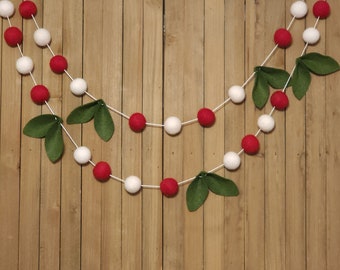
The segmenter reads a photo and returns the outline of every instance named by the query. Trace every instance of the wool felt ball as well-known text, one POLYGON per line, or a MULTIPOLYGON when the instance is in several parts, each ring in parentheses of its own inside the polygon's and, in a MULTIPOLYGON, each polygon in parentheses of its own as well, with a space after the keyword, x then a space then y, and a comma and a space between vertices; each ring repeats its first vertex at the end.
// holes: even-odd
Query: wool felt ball
POLYGON ((58 74, 60 74, 62 73, 67 69, 68 65, 66 58, 61 55, 54 55, 50 60, 50 67, 52 71, 58 74))
POLYGON ((258 119, 257 124, 258 126, 261 130, 262 131, 266 133, 270 132, 274 129, 275 125, 275 121, 273 117, 267 114, 262 114, 258 119))
POLYGON ((237 153, 230 151, 225 154, 223 159, 223 163, 226 169, 231 170, 235 170, 240 167, 241 161, 240 157, 237 153))
POLYGON ((31 16, 35 16, 37 12, 37 8, 34 2, 30 1, 23 1, 19 6, 19 12, 22 17, 26 19, 29 19, 33 17, 31 16))
POLYGON ((74 151, 73 156, 76 162, 81 165, 86 164, 90 161, 91 157, 91 153, 90 149, 84 146, 80 146, 74 151))
POLYGON ((7 28, 4 33, 4 38, 6 42, 9 46, 14 47, 18 45, 16 44, 21 44, 23 39, 23 35, 21 30, 19 28, 15 27, 12 26, 7 28))
POLYGON ((320 33, 317 29, 313 27, 308 27, 310 28, 305 29, 303 33, 303 40, 307 43, 312 45, 317 43, 319 41, 320 37, 320 33))
POLYGON ((199 124, 204 127, 208 127, 212 126, 215 122, 216 116, 215 118, 215 114, 211 109, 207 108, 203 108, 198 111, 197 116, 199 124))
POLYGON ((35 43, 39 46, 44 47, 48 45, 51 41, 51 36, 50 32, 46 29, 42 28, 40 28, 35 31, 33 36, 35 43))
POLYGON ((33 71, 34 66, 33 62, 31 58, 27 56, 23 56, 18 59, 17 58, 16 64, 16 68, 19 73, 23 75, 26 75, 33 71))
POLYGON ((39 105, 44 104, 45 102, 46 100, 47 102, 50 96, 49 91, 44 85, 35 85, 31 90, 30 95, 33 102, 39 105))
POLYGON ((168 196, 166 197, 171 197, 175 196, 178 192, 179 188, 178 183, 175 179, 171 178, 164 178, 160 184, 160 189, 163 195, 168 196))
POLYGON ((172 116, 170 117, 168 117, 164 123, 164 128, 166 132, 170 135, 174 135, 178 134, 181 130, 182 126, 182 124, 179 118, 172 116))
POLYGON ((287 108, 289 104, 289 100, 285 92, 281 91, 275 91, 271 96, 270 101, 272 106, 276 109, 281 111, 286 109, 287 108))
POLYGON ((126 191, 132 194, 137 193, 141 188, 141 179, 136 176, 130 176, 126 178, 124 182, 124 186, 126 191))
POLYGON ((84 94, 87 90, 87 83, 84 79, 80 78, 76 78, 72 80, 70 84, 70 89, 73 94, 79 96, 84 94))
POLYGON ((242 140, 241 145, 243 149, 246 154, 252 155, 256 154, 259 150, 260 144, 259 146, 259 142, 257 138, 257 137, 251 134, 244 136, 242 140))
POLYGON ((14 13, 15 9, 13 3, 10 1, 0 1, 0 15, 1 17, 6 18, 11 17, 14 13))
POLYGON ((287 29, 281 28, 277 30, 276 31, 274 35, 274 41, 278 46, 278 47, 282 48, 286 48, 290 46, 292 42, 292 38, 291 34, 287 29))
POLYGON ((140 113, 136 112, 138 113, 133 113, 129 118, 129 125, 132 131, 133 130, 135 132, 139 132, 143 131, 146 126, 146 120, 145 116, 141 113, 140 113))
POLYGON ((308 11, 308 9, 307 4, 303 1, 296 1, 291 5, 290 10, 292 16, 298 19, 305 17, 308 11))
POLYGON ((228 89, 228 95, 233 103, 239 103, 243 102, 246 96, 244 88, 240 86, 236 85, 232 86, 228 89))
POLYGON ((94 166, 93 170, 93 174, 95 178, 99 181, 104 182, 108 180, 109 180, 111 173, 111 168, 109 164, 108 163, 104 161, 100 161, 94 166))
POLYGON ((328 17, 329 16, 331 11, 329 3, 326 1, 318 0, 320 1, 315 2, 313 6, 313 13, 316 18, 324 19, 328 17))

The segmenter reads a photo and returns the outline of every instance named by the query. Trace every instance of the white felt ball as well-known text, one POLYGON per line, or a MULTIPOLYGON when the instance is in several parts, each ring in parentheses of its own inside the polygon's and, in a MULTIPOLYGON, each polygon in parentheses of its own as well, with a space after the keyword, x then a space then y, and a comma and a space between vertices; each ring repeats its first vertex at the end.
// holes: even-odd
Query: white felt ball
POLYGON ((4 1, 0 1, 0 16, 4 18, 11 17, 14 13, 14 6, 12 2, 11 1, 3 0, 4 1))
POLYGON ((71 92, 75 95, 83 95, 87 90, 87 83, 84 79, 80 78, 76 78, 75 80, 74 78, 70 84, 70 88, 71 92))
POLYGON ((303 1, 297 1, 292 4, 290 9, 291 15, 298 19, 301 18, 305 17, 306 13, 307 15, 308 9, 307 4, 303 1))
POLYGON ((31 58, 27 56, 21 56, 16 62, 16 68, 19 73, 25 75, 30 73, 31 72, 32 72, 34 66, 33 62, 31 58))
POLYGON ((320 38, 320 32, 316 29, 312 27, 308 28, 303 32, 303 39, 306 43, 310 44, 314 44, 318 42, 320 38))
POLYGON ((230 98, 233 103, 240 103, 244 101, 245 97, 245 91, 243 87, 236 85, 232 86, 231 86, 228 91, 228 94, 230 98))
POLYGON ((170 135, 174 135, 178 134, 181 130, 182 126, 182 124, 179 118, 172 116, 170 117, 168 117, 164 123, 164 128, 166 132, 170 135))
POLYGON ((262 114, 258 119, 257 123, 259 128, 264 132, 270 132, 274 129, 275 125, 275 122, 272 116, 266 114, 262 114))
POLYGON ((35 42, 38 46, 42 46, 43 47, 48 45, 51 41, 51 36, 49 31, 43 28, 38 28, 34 33, 33 37, 35 42))
POLYGON ((125 181, 124 185, 127 192, 132 193, 132 194, 138 192, 141 188, 141 179, 136 176, 130 176, 126 178, 125 181))
POLYGON ((80 146, 75 150, 73 155, 76 162, 80 164, 85 164, 89 162, 91 158, 91 152, 88 148, 84 146, 80 146))
POLYGON ((226 169, 231 170, 236 170, 240 165, 241 161, 240 157, 237 153, 233 152, 229 151, 231 152, 227 152, 224 156, 223 162, 226 169))

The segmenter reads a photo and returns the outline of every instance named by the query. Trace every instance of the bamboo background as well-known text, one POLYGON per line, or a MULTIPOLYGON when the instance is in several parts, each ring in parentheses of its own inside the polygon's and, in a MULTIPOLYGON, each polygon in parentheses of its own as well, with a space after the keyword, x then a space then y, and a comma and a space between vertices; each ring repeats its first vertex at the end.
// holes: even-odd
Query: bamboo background
MULTIPOLYGON (((134 196, 128 195, 121 183, 113 180, 106 183, 96 182, 92 175, 92 166, 79 167, 73 159, 74 146, 64 135, 65 153, 59 162, 52 164, 46 156, 43 141, 24 136, 21 129, 32 118, 48 111, 46 107, 34 105, 29 96, 32 82, 29 76, 21 77, 15 69, 15 61, 19 56, 18 49, 9 47, 1 38, 0 133, 0 269, 73 269, 167 269, 200 269, 335 270, 340 268, 340 236, 339 131, 340 73, 322 77, 313 76, 311 86, 305 98, 299 101, 294 98, 289 87, 290 106, 286 112, 275 112, 276 128, 271 134, 258 136, 262 147, 256 156, 242 155, 242 167, 233 173, 222 169, 216 172, 234 180, 240 189, 239 197, 225 198, 210 194, 204 206, 194 213, 186 209, 184 184, 175 198, 164 198, 158 190, 146 189, 134 196)), ((51 46, 56 54, 63 54, 69 61, 68 72, 75 77, 85 77, 92 94, 129 115, 137 111, 144 112, 148 121, 160 123, 173 114, 184 120, 195 118, 197 110, 204 106, 213 108, 227 98, 226 91, 232 84, 242 84, 273 48, 273 33, 292 19, 289 10, 293 1, 251 0, 79 0, 65 1, 35 1, 38 8, 37 22, 52 33, 51 46)), ((213 127, 204 130, 197 123, 186 126, 178 136, 170 137, 159 128, 148 128, 142 133, 132 133, 125 119, 113 113, 116 130, 109 143, 102 142, 95 133, 92 124, 66 126, 77 143, 90 147, 94 162, 105 160, 109 162, 115 175, 124 178, 130 175, 140 176, 145 184, 158 185, 162 178, 173 177, 180 181, 221 164, 225 151, 239 151, 242 136, 257 131, 257 118, 272 108, 268 105, 261 111, 255 109, 250 95, 253 81, 245 88, 249 98, 242 105, 229 103, 216 114, 217 120, 213 127)), ((34 75, 38 82, 46 85, 51 93, 50 104, 57 114, 65 118, 76 107, 91 99, 75 97, 69 90, 69 77, 52 73, 49 68, 50 51, 35 46, 32 36, 36 28, 31 20, 22 20, 17 11, 11 19, 12 24, 22 29, 24 34, 23 53, 33 58, 35 64, 34 75)), ((339 1, 330 1, 332 15, 318 24, 321 35, 321 41, 307 50, 326 54, 340 61, 339 1)), ((296 20, 291 30, 294 40, 293 45, 286 51, 278 49, 267 65, 291 71, 304 45, 301 36, 304 29, 315 24, 311 8, 315 1, 308 1, 309 13, 306 19, 296 20)), ((2 33, 8 26, 7 20, 1 20, 2 33)), ((21 1, 14 0, 16 8, 21 1)))

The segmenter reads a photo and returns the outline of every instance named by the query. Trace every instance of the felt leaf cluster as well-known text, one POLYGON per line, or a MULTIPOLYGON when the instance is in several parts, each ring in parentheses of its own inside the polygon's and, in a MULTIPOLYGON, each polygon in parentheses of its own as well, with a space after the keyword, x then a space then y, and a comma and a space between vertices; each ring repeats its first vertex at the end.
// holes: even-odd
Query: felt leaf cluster
POLYGON ((209 173, 202 171, 197 175, 193 181, 189 186, 187 190, 186 195, 187 208, 191 211, 196 211, 205 201, 209 193, 209 190, 217 195, 226 196, 236 196, 240 193, 235 183, 231 180, 222 177, 218 175, 213 173, 209 173))
POLYGON ((114 123, 112 119, 111 115, 104 101, 102 99, 80 106, 76 108, 71 112, 67 118, 67 124, 80 124, 88 122, 94 118, 94 127, 99 137, 105 141, 109 141, 114 133, 114 123))
POLYGON ((61 122, 62 124, 62 119, 56 115, 48 114, 43 114, 32 119, 26 124, 23 130, 23 133, 28 136, 36 138, 45 138, 45 149, 48 157, 52 162, 56 162, 62 155, 64 150, 64 144, 63 140, 61 122))

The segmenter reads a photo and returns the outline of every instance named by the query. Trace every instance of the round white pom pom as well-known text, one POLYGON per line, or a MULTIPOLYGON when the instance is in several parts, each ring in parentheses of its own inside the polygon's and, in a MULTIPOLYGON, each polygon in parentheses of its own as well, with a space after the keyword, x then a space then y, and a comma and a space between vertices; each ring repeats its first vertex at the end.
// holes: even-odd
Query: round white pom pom
POLYGON ((81 164, 85 164, 89 162, 91 158, 91 152, 88 148, 84 146, 79 146, 74 152, 73 156, 77 163, 81 164))
POLYGON ((231 170, 236 170, 240 165, 241 161, 240 157, 237 153, 233 152, 227 152, 224 156, 223 162, 226 169, 231 170))
POLYGON ((179 118, 172 116, 170 117, 168 117, 164 123, 164 128, 166 132, 170 135, 174 135, 178 134, 181 130, 182 126, 182 124, 179 118))
POLYGON ((49 31, 43 28, 38 28, 34 33, 33 37, 35 42, 38 46, 42 46, 43 47, 48 45, 51 41, 51 36, 49 31))
POLYGON ((70 88, 71 92, 75 95, 83 95, 87 90, 87 83, 84 79, 80 78, 77 78, 73 80, 72 81, 70 84, 70 88))
POLYGON ((11 1, 3 0, 1 1, 0 2, 0 16, 4 18, 11 17, 14 13, 14 6, 12 2, 11 1))
POLYGON ((266 114, 259 116, 257 123, 259 128, 264 132, 270 132, 274 129, 275 125, 275 122, 272 116, 266 114))
POLYGON ((240 103, 244 101, 245 97, 245 91, 243 87, 236 85, 232 86, 231 86, 228 91, 228 94, 230 98, 233 103, 240 103))
POLYGON ((16 62, 16 68, 19 73, 25 75, 30 73, 31 72, 32 72, 34 66, 33 62, 31 58, 27 56, 21 56, 16 62))
POLYGON ((141 180, 136 176, 130 176, 126 178, 125 181, 124 185, 127 192, 132 193, 132 194, 138 192, 141 188, 141 180))
POLYGON ((290 9, 291 15, 298 19, 301 18, 305 17, 306 13, 307 15, 308 9, 307 4, 303 1, 297 1, 292 4, 290 9))
POLYGON ((318 42, 320 38, 320 32, 316 29, 312 27, 308 28, 303 32, 303 39, 306 43, 310 44, 314 44, 318 42))

